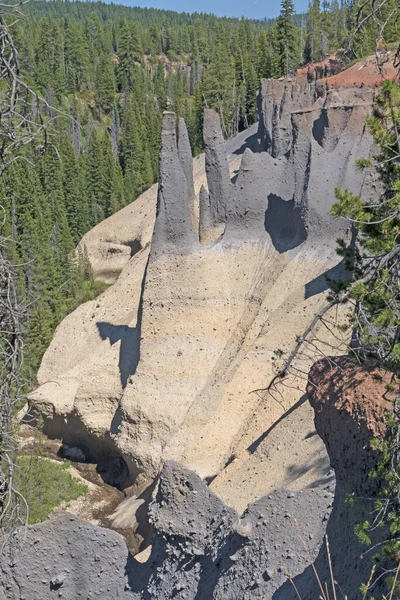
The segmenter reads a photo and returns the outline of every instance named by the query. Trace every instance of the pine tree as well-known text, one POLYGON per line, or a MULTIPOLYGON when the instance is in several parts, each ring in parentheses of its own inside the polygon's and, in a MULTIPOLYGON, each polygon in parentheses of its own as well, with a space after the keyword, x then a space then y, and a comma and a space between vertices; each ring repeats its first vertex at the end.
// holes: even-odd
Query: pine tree
POLYGON ((157 98, 158 106, 159 110, 162 111, 166 110, 167 106, 167 100, 166 85, 164 69, 162 63, 159 61, 157 64, 155 76, 154 81, 154 88, 155 94, 157 98))
POLYGON ((271 48, 269 44, 267 39, 267 35, 265 31, 261 31, 258 36, 256 50, 256 73, 259 78, 270 78, 272 73, 272 65, 271 48))
POLYGON ((141 41, 139 28, 136 22, 132 21, 124 21, 120 33, 118 48, 118 57, 119 61, 118 72, 120 88, 123 89, 128 89, 132 87, 135 62, 141 62, 143 55, 143 50, 141 41))
POLYGON ((65 68, 67 83, 67 87, 70 92, 74 92, 87 88, 88 81, 89 65, 88 50, 82 27, 76 24, 71 22, 67 19, 64 23, 65 33, 65 68))
POLYGON ((217 32, 212 59, 204 78, 202 89, 204 100, 208 107, 216 109, 220 116, 221 120, 221 124, 225 137, 229 136, 231 132, 232 112, 233 99, 232 94, 234 90, 234 79, 235 75, 233 58, 229 51, 229 46, 226 33, 220 25, 217 32))
POLYGON ((321 25, 320 4, 320 0, 310 0, 307 15, 306 40, 304 54, 304 58, 306 62, 319 61, 321 58, 321 25))
POLYGON ((113 154, 116 159, 118 156, 118 152, 120 140, 120 121, 118 105, 114 102, 112 111, 111 132, 110 131, 111 137, 111 141, 113 154))
POLYGON ((72 144, 68 138, 64 136, 61 143, 63 176, 63 186, 66 211, 69 229, 74 243, 76 244, 89 227, 85 178, 81 163, 75 153, 72 144))
POLYGON ((103 54, 99 60, 99 63, 96 72, 96 103, 101 112, 108 113, 110 112, 115 102, 115 82, 113 65, 110 57, 103 54))
POLYGON ((327 0, 322 0, 321 25, 321 58, 328 54, 330 50, 332 45, 333 35, 333 15, 331 9, 331 3, 327 0))
POLYGON ((57 24, 48 17, 46 17, 40 21, 37 46, 35 50, 36 74, 37 84, 44 90, 51 88, 56 92, 59 98, 65 89, 65 81, 62 61, 63 51, 63 44, 57 24))
MULTIPOLYGON (((89 209, 89 214, 90 226, 93 226, 103 220, 106 214, 106 209, 109 203, 110 188, 109 169, 109 164, 106 163, 105 156, 105 145, 102 138, 103 136, 94 129, 91 135, 87 155, 87 193, 89 209)), ((111 140, 110 142, 110 151, 111 149, 111 140)))
POLYGON ((332 27, 332 31, 331 38, 334 51, 339 48, 341 44, 343 32, 341 32, 341 12, 339 2, 339 0, 332 0, 331 3, 332 27))
POLYGON ((111 191, 110 195, 109 204, 107 208, 106 216, 113 214, 125 206, 125 200, 124 183, 122 170, 120 165, 118 162, 114 162, 113 164, 111 184, 111 191))
POLYGON ((280 76, 288 76, 294 69, 297 63, 296 50, 296 31, 293 19, 295 12, 293 0, 282 0, 280 15, 277 22, 277 38, 280 58, 279 65, 280 76))

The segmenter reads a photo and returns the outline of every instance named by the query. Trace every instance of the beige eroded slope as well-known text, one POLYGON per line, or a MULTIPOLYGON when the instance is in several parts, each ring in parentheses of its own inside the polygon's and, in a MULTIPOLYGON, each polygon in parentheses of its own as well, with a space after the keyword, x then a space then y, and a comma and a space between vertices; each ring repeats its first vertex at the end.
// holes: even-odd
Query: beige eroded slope
MULTIPOLYGON (((337 237, 350 235, 346 223, 335 222, 329 215, 329 208, 334 200, 334 188, 339 185, 360 193, 365 176, 354 169, 355 159, 369 154, 370 140, 363 127, 369 108, 368 103, 358 102, 348 106, 338 97, 327 96, 326 103, 319 101, 290 113, 297 129, 289 157, 245 151, 235 188, 229 192, 226 226, 223 237, 207 245, 199 244, 190 228, 184 198, 173 195, 180 177, 179 163, 168 160, 173 149, 174 122, 165 122, 165 172, 168 179, 162 194, 143 295, 141 358, 135 375, 125 389, 121 401, 122 419, 115 439, 133 478, 139 473, 156 475, 163 460, 173 457, 213 482, 213 487, 228 504, 243 508, 248 502, 276 487, 306 485, 326 474, 328 467, 318 442, 312 439, 313 425, 302 408, 288 421, 295 429, 288 429, 284 420, 276 428, 282 435, 282 453, 269 452, 267 439, 257 452, 250 453, 257 439, 300 399, 304 390, 304 381, 294 381, 295 389, 284 388, 280 403, 267 397, 263 403, 253 391, 265 386, 273 375, 273 354, 279 349, 288 351, 315 314, 326 301, 324 273, 330 272, 340 262, 335 250, 337 237), (258 470, 267 452, 272 459, 262 467, 268 475, 254 486, 245 473, 258 470), (334 125, 320 136, 317 125, 323 112, 329 110, 328 117, 334 125), (296 414, 303 425, 296 430, 296 414), (297 454, 292 452, 295 438, 298 446, 297 454)), ((225 193, 220 180, 218 148, 213 149, 208 173, 215 177, 214 190, 225 193)), ((215 231, 212 215, 199 221, 215 231)), ((204 210, 212 210, 211 186, 209 181, 210 197, 204 210)), ((309 357, 302 366, 305 372, 314 357, 309 357)), ((324 334, 323 342, 328 350, 330 335, 324 334)), ((215 145, 218 134, 208 136, 215 145)))

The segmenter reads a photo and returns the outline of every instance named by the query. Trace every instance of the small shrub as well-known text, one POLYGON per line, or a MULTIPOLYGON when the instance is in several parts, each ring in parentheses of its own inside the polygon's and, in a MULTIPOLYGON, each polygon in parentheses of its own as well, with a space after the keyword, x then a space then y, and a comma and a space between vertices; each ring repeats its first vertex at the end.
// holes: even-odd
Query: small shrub
POLYGON ((87 486, 80 483, 69 473, 65 470, 71 465, 68 463, 58 463, 42 458, 35 456, 25 456, 19 456, 16 477, 17 488, 27 502, 29 509, 29 524, 33 524, 45 520, 54 508, 58 506, 63 502, 74 500, 88 492, 87 486))

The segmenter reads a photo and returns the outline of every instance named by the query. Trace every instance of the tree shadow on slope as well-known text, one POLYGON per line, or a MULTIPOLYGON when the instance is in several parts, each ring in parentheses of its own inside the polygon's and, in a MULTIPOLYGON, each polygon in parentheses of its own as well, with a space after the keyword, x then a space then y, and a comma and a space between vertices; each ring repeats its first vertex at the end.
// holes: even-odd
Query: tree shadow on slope
POLYGON ((110 345, 112 346, 119 341, 121 342, 119 356, 119 365, 121 385, 125 388, 129 377, 135 373, 140 357, 140 327, 131 327, 124 325, 114 325, 108 322, 97 322, 96 325, 102 340, 109 339, 110 345))
MULTIPOLYGON (((287 473, 284 484, 286 488, 288 487, 308 473, 314 472, 317 477, 318 474, 318 483, 322 482, 326 485, 334 481, 334 476, 326 454, 324 453, 315 452, 312 458, 300 465, 298 464, 290 464, 286 469, 287 473)), ((309 487, 317 487, 315 480, 309 487)))
POLYGON ((140 358, 140 344, 143 308, 143 296, 147 270, 147 265, 146 263, 141 286, 141 292, 137 315, 137 322, 136 327, 130 327, 127 325, 117 325, 107 322, 97 322, 96 325, 102 340, 109 339, 111 346, 120 341, 119 363, 120 379, 122 387, 126 387, 129 377, 135 374, 140 358))
POLYGON ((246 449, 252 454, 254 454, 259 446, 277 426, 299 408, 307 401, 307 396, 305 393, 301 398, 280 417, 246 449))
POLYGON ((268 195, 268 207, 265 213, 265 230, 270 236, 272 242, 275 248, 279 253, 283 253, 295 248, 302 244, 307 238, 307 232, 301 214, 300 208, 295 205, 294 199, 287 201, 274 194, 268 195))
POLYGON ((342 280, 347 280, 351 279, 352 275, 351 271, 347 270, 343 260, 334 267, 328 270, 312 280, 305 285, 305 291, 304 298, 307 299, 315 295, 325 292, 329 289, 329 280, 337 281, 342 280))
MULTIPOLYGON (((304 298, 307 299, 315 295, 328 291, 330 285, 330 281, 347 281, 351 279, 353 274, 354 258, 350 259, 349 268, 346 267, 344 259, 332 268, 326 271, 306 284, 305 285, 305 294, 304 298)), ((350 248, 354 249, 357 233, 355 227, 353 227, 351 233, 350 248)))

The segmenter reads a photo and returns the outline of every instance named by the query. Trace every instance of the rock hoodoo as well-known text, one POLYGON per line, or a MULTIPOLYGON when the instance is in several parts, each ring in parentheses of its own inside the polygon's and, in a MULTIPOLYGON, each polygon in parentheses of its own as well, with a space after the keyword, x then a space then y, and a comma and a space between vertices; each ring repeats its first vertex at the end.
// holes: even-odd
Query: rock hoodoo
POLYGON ((195 202, 196 196, 194 188, 193 169, 193 160, 187 128, 184 120, 181 116, 179 119, 179 127, 178 150, 179 156, 186 180, 187 184, 189 206, 192 219, 193 226, 196 230, 196 215, 195 202))
POLYGON ((226 221, 226 213, 229 200, 231 195, 230 188, 229 170, 226 156, 225 143, 222 134, 219 117, 215 111, 207 108, 204 113, 204 128, 203 133, 205 148, 205 165, 209 194, 209 229, 204 229, 204 220, 201 221, 202 230, 201 233, 202 240, 206 239, 212 241, 219 238, 224 232, 226 221))
MULTIPOLYGON (((363 124, 371 109, 375 86, 342 85, 333 77, 322 80, 300 77, 291 81, 262 82, 259 98, 259 126, 224 143, 217 114, 207 109, 204 121, 205 156, 191 160, 186 129, 181 121, 178 145, 175 115, 164 114, 160 162, 160 181, 153 237, 139 237, 136 229, 130 245, 124 228, 124 250, 117 259, 113 250, 119 220, 141 218, 147 233, 155 210, 155 189, 97 228, 87 238, 90 258, 94 252, 97 272, 119 277, 99 299, 81 307, 60 325, 38 373, 39 386, 30 399, 33 411, 44 413, 46 433, 92 448, 91 457, 104 451, 123 457, 128 469, 127 485, 135 482, 139 493, 152 482, 166 459, 177 460, 209 481, 214 492, 241 512, 248 503, 280 487, 302 488, 320 478, 328 467, 326 453, 314 433, 309 407, 301 400, 305 385, 298 379, 279 402, 252 392, 264 387, 273 373, 273 352, 288 349, 324 301, 325 274, 342 273, 335 250, 337 237, 349 237, 345 224, 329 216, 335 186, 346 187, 356 194, 364 193, 365 175, 354 168, 355 159, 368 156, 372 142, 363 124), (302 433, 294 448, 293 432, 302 433), (193 203, 191 164, 196 197, 193 203), (286 439, 282 452, 279 439, 286 439)), ((336 342, 321 330, 326 344, 336 342)))
POLYGON ((152 242, 152 256, 166 252, 178 253, 184 251, 189 252, 196 243, 190 211, 190 175, 188 181, 185 174, 191 167, 187 152, 187 143, 183 132, 181 136, 181 146, 179 154, 178 151, 176 137, 176 118, 174 113, 164 112, 163 119, 160 158, 159 164, 160 180, 158 192, 157 211, 152 242))

